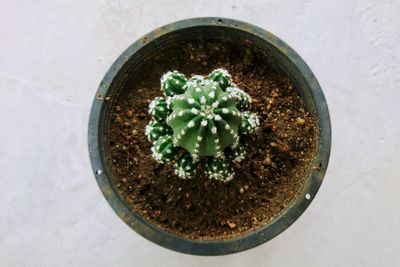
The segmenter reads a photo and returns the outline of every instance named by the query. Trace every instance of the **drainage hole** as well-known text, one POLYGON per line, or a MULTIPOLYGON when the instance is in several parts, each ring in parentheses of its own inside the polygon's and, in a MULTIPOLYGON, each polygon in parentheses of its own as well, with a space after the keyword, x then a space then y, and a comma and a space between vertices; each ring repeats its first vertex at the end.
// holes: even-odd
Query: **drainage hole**
POLYGON ((310 200, 311 199, 311 195, 309 193, 305 194, 305 196, 306 200, 310 200))

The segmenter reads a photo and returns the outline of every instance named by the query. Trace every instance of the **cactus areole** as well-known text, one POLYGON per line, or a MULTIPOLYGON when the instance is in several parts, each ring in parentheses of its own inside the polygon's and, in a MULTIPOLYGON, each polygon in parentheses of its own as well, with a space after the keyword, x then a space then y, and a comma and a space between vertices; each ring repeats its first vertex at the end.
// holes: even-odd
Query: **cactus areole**
POLYGON ((185 76, 177 71, 169 71, 161 77, 161 89, 166 97, 157 97, 149 104, 149 111, 153 119, 146 128, 146 135, 153 144, 152 151, 154 159, 162 163, 176 160, 175 167, 175 173, 180 177, 186 179, 192 178, 201 160, 204 159, 206 173, 209 178, 227 182, 235 176, 230 163, 239 162, 245 157, 245 150, 240 143, 240 134, 251 134, 259 125, 258 115, 249 112, 251 97, 232 82, 230 74, 225 69, 216 69, 209 74, 207 78, 197 75, 188 80, 185 76))

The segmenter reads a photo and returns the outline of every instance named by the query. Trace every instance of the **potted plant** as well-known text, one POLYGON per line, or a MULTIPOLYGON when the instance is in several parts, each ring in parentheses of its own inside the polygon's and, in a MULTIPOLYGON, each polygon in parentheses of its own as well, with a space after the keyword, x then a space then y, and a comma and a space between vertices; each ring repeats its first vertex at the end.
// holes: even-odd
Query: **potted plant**
POLYGON ((144 237, 167 248, 186 253, 202 255, 217 255, 233 253, 251 248, 269 240, 283 231, 299 217, 315 196, 324 176, 329 159, 331 134, 328 109, 318 82, 303 60, 285 43, 267 31, 243 22, 222 18, 194 18, 173 23, 152 31, 129 47, 110 68, 100 85, 93 103, 89 123, 89 150, 93 169, 100 188, 113 209, 127 224, 144 237))

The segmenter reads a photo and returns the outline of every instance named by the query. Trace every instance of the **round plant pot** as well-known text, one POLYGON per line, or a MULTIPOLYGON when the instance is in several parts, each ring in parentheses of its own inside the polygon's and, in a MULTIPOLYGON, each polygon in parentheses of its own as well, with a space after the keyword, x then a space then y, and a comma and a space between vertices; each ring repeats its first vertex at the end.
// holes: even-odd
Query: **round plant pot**
POLYGON ((284 42, 269 32, 253 25, 239 21, 225 18, 207 17, 183 20, 161 27, 149 33, 134 43, 124 52, 117 59, 107 72, 98 89, 92 105, 89 123, 88 143, 91 162, 96 179, 105 197, 118 216, 135 231, 144 237, 166 248, 184 253, 200 255, 220 255, 234 253, 252 248, 265 242, 278 235, 293 223, 306 209, 314 198, 323 180, 329 159, 331 143, 331 127, 327 104, 319 84, 311 70, 298 54, 284 42), (294 201, 275 218, 265 225, 251 232, 232 238, 220 240, 198 240, 188 239, 165 231, 150 223, 130 208, 124 200, 118 193, 112 182, 111 173, 105 159, 104 150, 104 135, 106 122, 109 118, 114 99, 121 91, 132 72, 139 63, 147 58, 151 51, 170 42, 180 39, 189 39, 200 34, 217 37, 223 35, 238 39, 251 40, 258 48, 267 51, 275 65, 287 75, 296 86, 298 93, 302 98, 308 111, 317 115, 318 138, 314 163, 318 167, 311 168, 300 193, 294 201))

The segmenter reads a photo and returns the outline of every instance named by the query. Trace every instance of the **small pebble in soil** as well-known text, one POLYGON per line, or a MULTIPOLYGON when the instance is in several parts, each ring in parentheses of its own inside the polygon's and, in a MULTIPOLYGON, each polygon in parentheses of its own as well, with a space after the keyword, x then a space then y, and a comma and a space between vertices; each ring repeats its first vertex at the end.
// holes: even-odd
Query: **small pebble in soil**
POLYGON ((263 165, 266 166, 270 165, 272 162, 270 157, 268 155, 262 162, 263 165))
POLYGON ((126 113, 126 115, 129 119, 130 118, 133 116, 133 112, 130 110, 129 109, 126 113))
POLYGON ((122 118, 119 116, 116 117, 116 122, 122 124, 123 122, 122 118))
POLYGON ((244 188, 242 187, 241 186, 239 190, 240 194, 244 194, 244 188))
POLYGON ((305 124, 305 120, 302 118, 297 118, 297 119, 296 123, 301 126, 305 124))
POLYGON ((236 227, 236 224, 232 222, 228 221, 227 222, 228 226, 232 229, 236 227))

